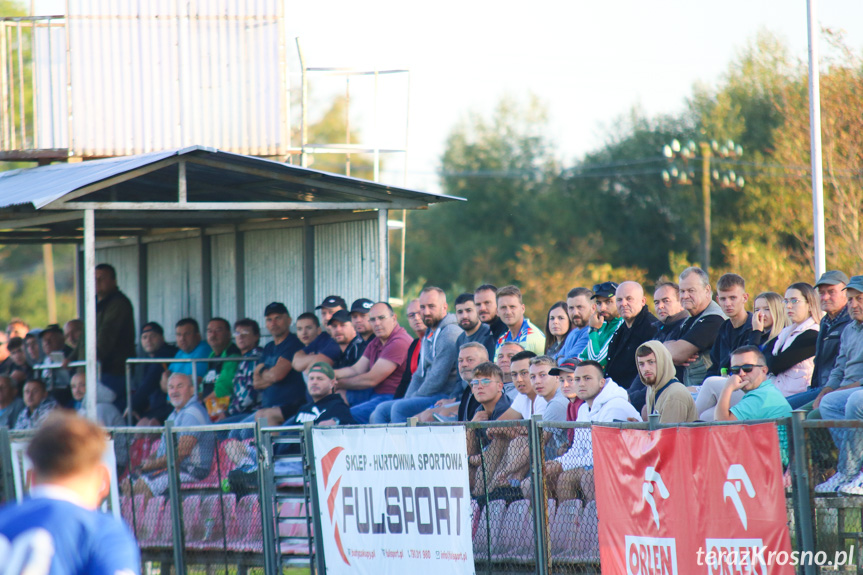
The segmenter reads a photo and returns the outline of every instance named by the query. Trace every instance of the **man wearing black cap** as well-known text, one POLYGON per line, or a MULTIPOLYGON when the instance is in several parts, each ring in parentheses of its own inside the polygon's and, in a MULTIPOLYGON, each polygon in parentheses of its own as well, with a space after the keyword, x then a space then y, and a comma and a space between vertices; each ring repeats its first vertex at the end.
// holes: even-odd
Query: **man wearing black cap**
POLYGON ((374 304, 371 300, 364 298, 360 298, 353 302, 350 309, 350 318, 357 334, 367 343, 375 336, 374 331, 369 320, 369 312, 374 304))
POLYGON ((599 362, 604 368, 607 362, 608 347, 612 337, 624 320, 619 317, 614 298, 619 284, 609 281, 594 286, 592 290, 594 294, 592 298, 596 306, 596 316, 591 319, 588 345, 578 357, 582 360, 590 360, 599 362))
POLYGON ((329 320, 336 311, 348 309, 345 300, 340 296, 332 295, 326 297, 319 306, 316 307, 315 310, 320 310, 322 323, 324 326, 328 326, 329 320))
MULTIPOLYGON (((140 421, 140 425, 162 425, 173 409, 167 399, 167 395, 161 390, 160 382, 162 375, 167 368, 167 362, 138 365, 134 384, 131 405, 134 418, 140 421)), ((165 342, 163 329, 161 325, 155 322, 147 322, 141 329, 140 341, 143 352, 140 358, 163 358, 167 359, 175 357, 178 348, 165 342)))
POLYGON ((334 340, 339 346, 341 353, 334 363, 332 368, 337 369, 350 366, 356 363, 362 355, 365 349, 367 342, 357 334, 351 321, 349 313, 345 310, 338 310, 330 319, 328 323, 328 328, 334 340))
POLYGON ((290 332, 291 319, 287 308, 283 303, 273 302, 265 308, 266 327, 274 339, 266 345, 260 362, 255 368, 253 379, 255 389, 261 391, 261 404, 263 408, 278 408, 284 420, 294 415, 305 400, 305 386, 301 373, 293 369, 292 361, 295 353, 304 347, 298 337, 290 332))

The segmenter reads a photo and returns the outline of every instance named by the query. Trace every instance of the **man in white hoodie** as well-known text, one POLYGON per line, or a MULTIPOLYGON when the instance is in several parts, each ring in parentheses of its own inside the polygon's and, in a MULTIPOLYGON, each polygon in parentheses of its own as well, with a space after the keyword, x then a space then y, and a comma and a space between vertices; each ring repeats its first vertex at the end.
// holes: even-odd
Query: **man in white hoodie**
MULTIPOLYGON (((609 378, 605 378, 602 364, 591 360, 580 362, 574 373, 574 382, 577 396, 586 402, 579 407, 576 422, 588 423, 635 420, 642 421, 640 413, 629 403, 627 391, 609 378)), ((544 471, 547 485, 552 487, 552 492, 548 494, 560 500, 574 499, 580 496, 585 502, 595 498, 593 467, 593 459, 590 430, 586 428, 576 428, 572 445, 561 457, 545 462, 544 471)))

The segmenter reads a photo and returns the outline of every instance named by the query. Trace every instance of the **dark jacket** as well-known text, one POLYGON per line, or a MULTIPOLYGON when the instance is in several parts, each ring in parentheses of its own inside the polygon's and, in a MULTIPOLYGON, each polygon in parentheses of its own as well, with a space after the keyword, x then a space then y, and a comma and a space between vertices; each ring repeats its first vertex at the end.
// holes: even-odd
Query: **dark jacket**
MULTIPOLYGON (((97 358, 101 363, 102 373, 125 377, 125 360, 135 356, 135 330, 133 306, 128 298, 121 291, 117 290, 96 303, 97 358)), ((70 360, 84 360, 86 335, 82 333, 74 352, 70 355, 70 360)))
POLYGON ((819 388, 826 385, 839 353, 841 333, 852 322, 846 306, 836 317, 833 321, 829 322, 826 315, 821 319, 820 328, 816 342, 816 349, 814 359, 814 370, 811 382, 811 388, 819 388))
POLYGON ((658 320, 654 323, 655 331, 652 339, 662 342, 677 339, 677 333, 684 320, 688 318, 689 314, 686 310, 682 310, 673 316, 666 318, 665 322, 658 320))
POLYGON ((649 312, 648 306, 644 306, 634 319, 631 327, 627 326, 625 322, 621 324, 612 337, 608 348, 608 361, 606 366, 605 375, 626 389, 638 375, 635 356, 636 349, 643 343, 653 338, 656 331, 654 324, 658 319, 649 312))
MULTIPOLYGON (((161 390, 161 377, 169 362, 155 363, 141 364, 137 366, 138 377, 134 379, 134 384, 132 398, 132 410, 140 416, 154 410, 165 407, 168 403, 166 393, 161 390)), ((166 343, 151 356, 145 353, 142 357, 147 359, 156 358, 170 359, 175 357, 178 347, 166 343)))
POLYGON ((749 344, 752 339, 752 313, 747 311, 747 319, 740 327, 735 328, 730 319, 726 319, 720 328, 710 353, 711 359, 711 365, 707 372, 707 376, 717 376, 721 374, 721 368, 730 368, 730 356, 733 351, 739 347, 749 344))
POLYGON ((413 366, 417 365, 416 357, 417 361, 421 350, 420 346, 421 340, 418 338, 415 338, 409 347, 406 363, 406 368, 404 372, 400 383, 394 395, 394 399, 400 399, 404 397, 414 371, 413 366))

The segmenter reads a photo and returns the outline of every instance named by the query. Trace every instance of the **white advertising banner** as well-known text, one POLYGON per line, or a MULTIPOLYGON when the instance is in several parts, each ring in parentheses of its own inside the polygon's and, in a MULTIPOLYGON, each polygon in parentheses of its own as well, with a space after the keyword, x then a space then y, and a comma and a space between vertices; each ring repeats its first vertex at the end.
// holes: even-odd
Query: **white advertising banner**
POLYGON ((325 559, 328 574, 393 574, 430 575, 475 573, 472 549, 471 513, 465 431, 462 426, 353 429, 315 428, 312 432, 325 559))

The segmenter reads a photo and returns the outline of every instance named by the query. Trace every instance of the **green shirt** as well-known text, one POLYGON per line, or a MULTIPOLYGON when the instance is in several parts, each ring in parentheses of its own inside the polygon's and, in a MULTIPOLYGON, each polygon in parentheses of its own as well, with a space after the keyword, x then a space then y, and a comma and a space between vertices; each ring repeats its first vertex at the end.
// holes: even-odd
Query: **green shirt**
POLYGON ((759 388, 745 392, 743 398, 734 406, 730 408, 731 413, 735 415, 738 420, 770 419, 790 417, 792 410, 791 406, 779 390, 773 384, 769 378, 760 384, 759 388))
MULTIPOLYGON (((221 364, 221 369, 216 376, 214 383, 214 392, 217 397, 226 397, 230 396, 233 390, 233 380, 240 362, 226 362, 221 364)), ((218 356, 221 358, 240 355, 234 344, 232 344, 218 356)), ((209 357, 211 358, 215 357, 215 353, 211 353, 209 357)))
POLYGON ((609 322, 604 322, 602 326, 598 329, 590 328, 588 336, 588 344, 579 357, 582 361, 587 360, 597 361, 604 367, 606 366, 608 349, 611 338, 623 322, 623 318, 617 318, 609 322))

